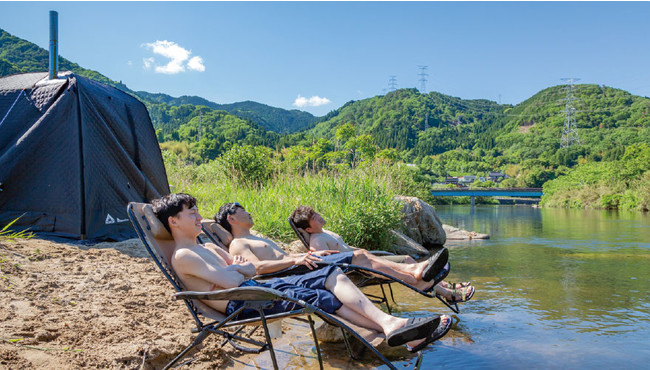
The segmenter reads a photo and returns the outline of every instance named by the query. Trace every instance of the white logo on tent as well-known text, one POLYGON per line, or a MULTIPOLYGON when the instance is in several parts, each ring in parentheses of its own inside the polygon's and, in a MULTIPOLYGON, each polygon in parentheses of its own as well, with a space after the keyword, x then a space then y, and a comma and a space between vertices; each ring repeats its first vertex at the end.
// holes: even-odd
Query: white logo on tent
POLYGON ((120 219, 118 216, 117 221, 119 223, 130 221, 127 219, 120 219))
POLYGON ((105 224, 113 224, 115 223, 115 219, 109 214, 108 213, 105 221, 105 224))

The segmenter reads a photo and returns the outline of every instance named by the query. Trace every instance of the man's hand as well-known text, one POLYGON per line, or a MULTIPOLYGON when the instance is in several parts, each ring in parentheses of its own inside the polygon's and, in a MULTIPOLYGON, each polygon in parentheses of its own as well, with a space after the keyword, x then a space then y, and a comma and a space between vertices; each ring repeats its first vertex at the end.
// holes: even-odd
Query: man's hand
POLYGON ((304 265, 310 269, 311 270, 312 270, 317 267, 316 261, 317 263, 320 259, 318 256, 312 255, 312 252, 309 252, 305 254, 300 256, 295 257, 295 265, 304 265))
POLYGON ((311 252, 312 255, 319 256, 326 256, 332 254, 339 253, 339 251, 337 250, 323 250, 319 251, 311 252))
POLYGON ((243 257, 239 255, 234 255, 233 258, 232 264, 242 265, 249 261, 243 257))
POLYGON ((236 257, 241 257, 239 258, 243 259, 241 256, 236 256, 233 261, 233 265, 237 267, 237 271, 243 275, 247 278, 250 278, 256 275, 256 270, 255 266, 251 263, 246 261, 244 258, 244 262, 239 263, 235 265, 236 257))

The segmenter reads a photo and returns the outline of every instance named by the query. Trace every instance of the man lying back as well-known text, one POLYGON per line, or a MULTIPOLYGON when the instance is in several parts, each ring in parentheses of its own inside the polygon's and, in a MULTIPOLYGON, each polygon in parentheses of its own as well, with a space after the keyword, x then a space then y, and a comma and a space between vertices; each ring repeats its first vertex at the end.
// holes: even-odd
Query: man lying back
POLYGON ((258 274, 267 274, 277 272, 296 265, 303 265, 311 269, 318 268, 316 263, 320 261, 339 264, 346 263, 374 269, 387 274, 425 291, 433 288, 434 284, 433 278, 443 269, 447 259, 437 256, 421 263, 403 264, 390 261, 374 255, 363 249, 357 249, 353 251, 340 252, 336 250, 324 250, 312 252, 305 254, 288 254, 280 248, 271 240, 253 235, 250 230, 254 225, 252 217, 239 203, 227 203, 221 206, 214 220, 232 234, 233 238, 229 246, 229 252, 233 255, 238 255, 253 263, 258 274))
MULTIPOLYGON (((324 218, 310 206, 298 206, 292 213, 290 217, 295 226, 302 229, 310 234, 309 243, 309 247, 313 254, 322 251, 336 251, 343 252, 364 250, 353 247, 344 242, 341 236, 331 231, 324 229, 326 222, 324 218)), ((442 281, 435 288, 435 292, 443 297, 450 303, 464 302, 472 298, 475 291, 469 282, 453 283, 442 281)), ((406 259, 403 263, 411 264, 416 261, 406 259)))
MULTIPOLYGON (((167 230, 172 234, 175 244, 170 264, 188 291, 211 291, 246 286, 259 286, 278 290, 293 298, 303 300, 330 314, 336 314, 359 326, 378 331, 386 335, 388 345, 395 346, 407 343, 409 350, 416 351, 445 335, 451 324, 450 318, 445 315, 414 319, 399 318, 386 314, 373 305, 357 287, 336 266, 330 266, 302 275, 298 275, 287 278, 278 278, 262 283, 249 279, 256 274, 254 265, 241 256, 232 257, 229 253, 212 244, 197 244, 196 239, 201 232, 201 218, 194 197, 186 194, 172 194, 152 201, 154 212, 167 230)), ((229 316, 245 303, 239 300, 221 301, 207 300, 204 303, 229 316)), ((268 314, 292 311, 296 304, 280 300, 264 312, 268 314)), ((244 310, 239 314, 238 319, 258 316, 256 310, 244 310)))

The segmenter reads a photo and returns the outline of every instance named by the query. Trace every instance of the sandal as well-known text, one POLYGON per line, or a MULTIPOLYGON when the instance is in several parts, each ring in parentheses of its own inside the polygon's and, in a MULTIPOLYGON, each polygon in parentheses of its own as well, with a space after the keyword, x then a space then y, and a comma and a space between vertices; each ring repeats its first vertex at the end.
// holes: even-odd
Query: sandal
POLYGON ((414 347, 407 346, 407 350, 410 352, 417 352, 425 348, 429 344, 441 338, 447 334, 451 327, 452 323, 452 320, 449 316, 446 323, 443 323, 441 319, 436 329, 429 333, 423 342, 414 347))
POLYGON ((473 286, 468 286, 470 287, 466 287, 458 289, 452 289, 452 294, 451 299, 445 298, 446 301, 451 304, 456 303, 469 301, 473 296, 475 292, 475 290, 473 286), (461 295, 459 299, 456 298, 457 295, 461 295))
POLYGON ((473 283, 469 282, 451 282, 442 281, 439 285, 443 288, 452 290, 455 289, 460 289, 465 288, 471 285, 473 283))

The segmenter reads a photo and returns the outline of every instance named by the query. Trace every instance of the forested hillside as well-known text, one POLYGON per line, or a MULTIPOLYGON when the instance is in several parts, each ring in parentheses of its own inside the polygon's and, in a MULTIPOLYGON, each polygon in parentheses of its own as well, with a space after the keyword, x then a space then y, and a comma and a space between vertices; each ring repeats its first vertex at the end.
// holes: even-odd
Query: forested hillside
POLYGON ((152 103, 164 104, 168 106, 193 105, 202 105, 217 110, 222 110, 230 113, 242 118, 251 120, 266 129, 278 133, 289 133, 301 131, 311 126, 319 119, 307 112, 296 110, 286 110, 251 101, 247 101, 228 104, 218 104, 197 96, 183 96, 175 98, 165 94, 154 94, 143 91, 138 91, 137 95, 148 102, 152 103))

